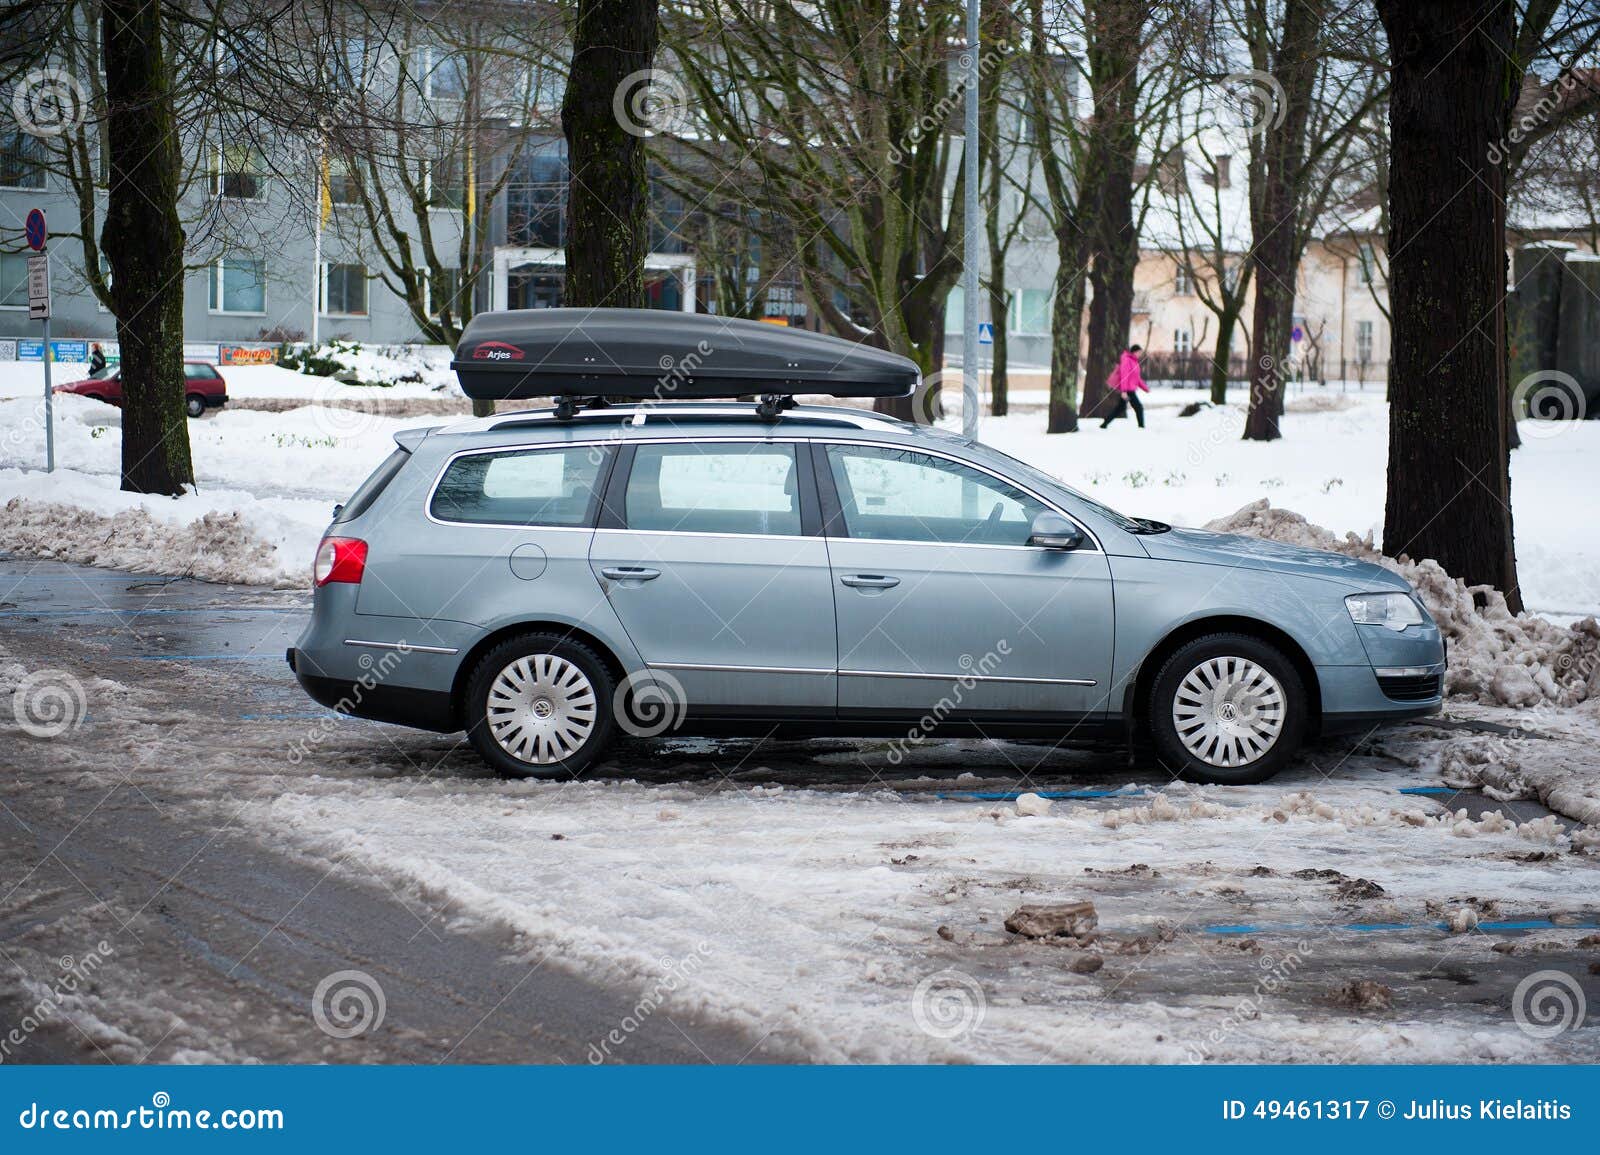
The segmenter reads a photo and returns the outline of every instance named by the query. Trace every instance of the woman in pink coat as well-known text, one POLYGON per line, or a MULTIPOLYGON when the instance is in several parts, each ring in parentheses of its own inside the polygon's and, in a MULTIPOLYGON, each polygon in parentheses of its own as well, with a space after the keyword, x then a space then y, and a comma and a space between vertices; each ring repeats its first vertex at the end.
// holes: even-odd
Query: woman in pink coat
POLYGON ((1119 392, 1116 406, 1103 422, 1101 428, 1106 428, 1116 418, 1126 416, 1128 408, 1132 407, 1139 427, 1144 428, 1144 410, 1138 395, 1139 391, 1149 392, 1141 374, 1142 346, 1133 344, 1121 354, 1118 365, 1107 378, 1107 386, 1119 392))

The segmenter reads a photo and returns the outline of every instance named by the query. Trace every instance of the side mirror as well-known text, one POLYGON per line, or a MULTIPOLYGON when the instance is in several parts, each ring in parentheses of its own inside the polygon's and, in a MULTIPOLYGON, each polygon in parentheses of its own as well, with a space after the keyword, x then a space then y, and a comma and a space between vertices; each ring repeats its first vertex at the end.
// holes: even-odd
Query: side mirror
POLYGON ((1083 532, 1067 518, 1051 510, 1040 511, 1033 520, 1027 544, 1040 548, 1071 551, 1080 548, 1085 540, 1083 532))

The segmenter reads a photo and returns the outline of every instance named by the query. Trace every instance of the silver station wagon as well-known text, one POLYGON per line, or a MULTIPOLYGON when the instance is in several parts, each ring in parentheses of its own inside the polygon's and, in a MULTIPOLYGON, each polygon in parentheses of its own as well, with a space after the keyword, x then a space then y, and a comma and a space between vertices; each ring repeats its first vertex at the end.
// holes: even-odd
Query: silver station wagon
POLYGON ((287 658, 302 687, 319 702, 352 715, 468 736, 481 757, 506 776, 575 775, 599 759, 619 729, 629 734, 1026 738, 1072 743, 1139 743, 1171 774, 1216 783, 1257 783, 1280 769, 1306 737, 1439 710, 1445 658, 1441 634, 1406 581, 1384 568, 1344 556, 1127 517, 985 444, 856 408, 794 405, 793 393, 862 397, 908 394, 918 383, 911 362, 829 337, 715 317, 614 310, 482 314, 465 334, 455 365, 471 396, 559 398, 557 406, 400 433, 396 450, 340 509, 317 553, 313 619, 287 658))

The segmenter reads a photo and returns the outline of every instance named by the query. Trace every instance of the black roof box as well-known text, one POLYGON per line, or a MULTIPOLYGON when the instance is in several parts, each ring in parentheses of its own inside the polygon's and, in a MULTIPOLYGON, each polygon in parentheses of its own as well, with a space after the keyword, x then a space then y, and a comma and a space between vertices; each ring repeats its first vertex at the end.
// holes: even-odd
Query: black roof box
POLYGON ((911 395, 919 381, 919 370, 912 360, 874 347, 790 327, 712 315, 656 310, 604 308, 557 308, 480 313, 465 328, 452 365, 468 398, 514 400, 542 397, 605 397, 697 400, 747 395, 809 393, 848 397, 891 397, 911 395))

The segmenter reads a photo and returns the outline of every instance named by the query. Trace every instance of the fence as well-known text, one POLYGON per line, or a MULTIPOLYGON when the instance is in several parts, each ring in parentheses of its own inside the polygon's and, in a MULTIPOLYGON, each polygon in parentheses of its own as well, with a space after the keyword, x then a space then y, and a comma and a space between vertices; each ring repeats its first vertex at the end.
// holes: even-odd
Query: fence
MULTIPOLYGON (((1339 359, 1300 358, 1290 361, 1287 377, 1290 388, 1336 384, 1363 385, 1386 384, 1388 376, 1388 361, 1363 361, 1339 359)), ((1146 382, 1180 388, 1209 388, 1215 361, 1210 355, 1203 353, 1147 352, 1142 362, 1142 372, 1146 382)), ((1230 384, 1243 384, 1249 379, 1250 364, 1246 357, 1237 355, 1228 360, 1227 375, 1230 384)))

